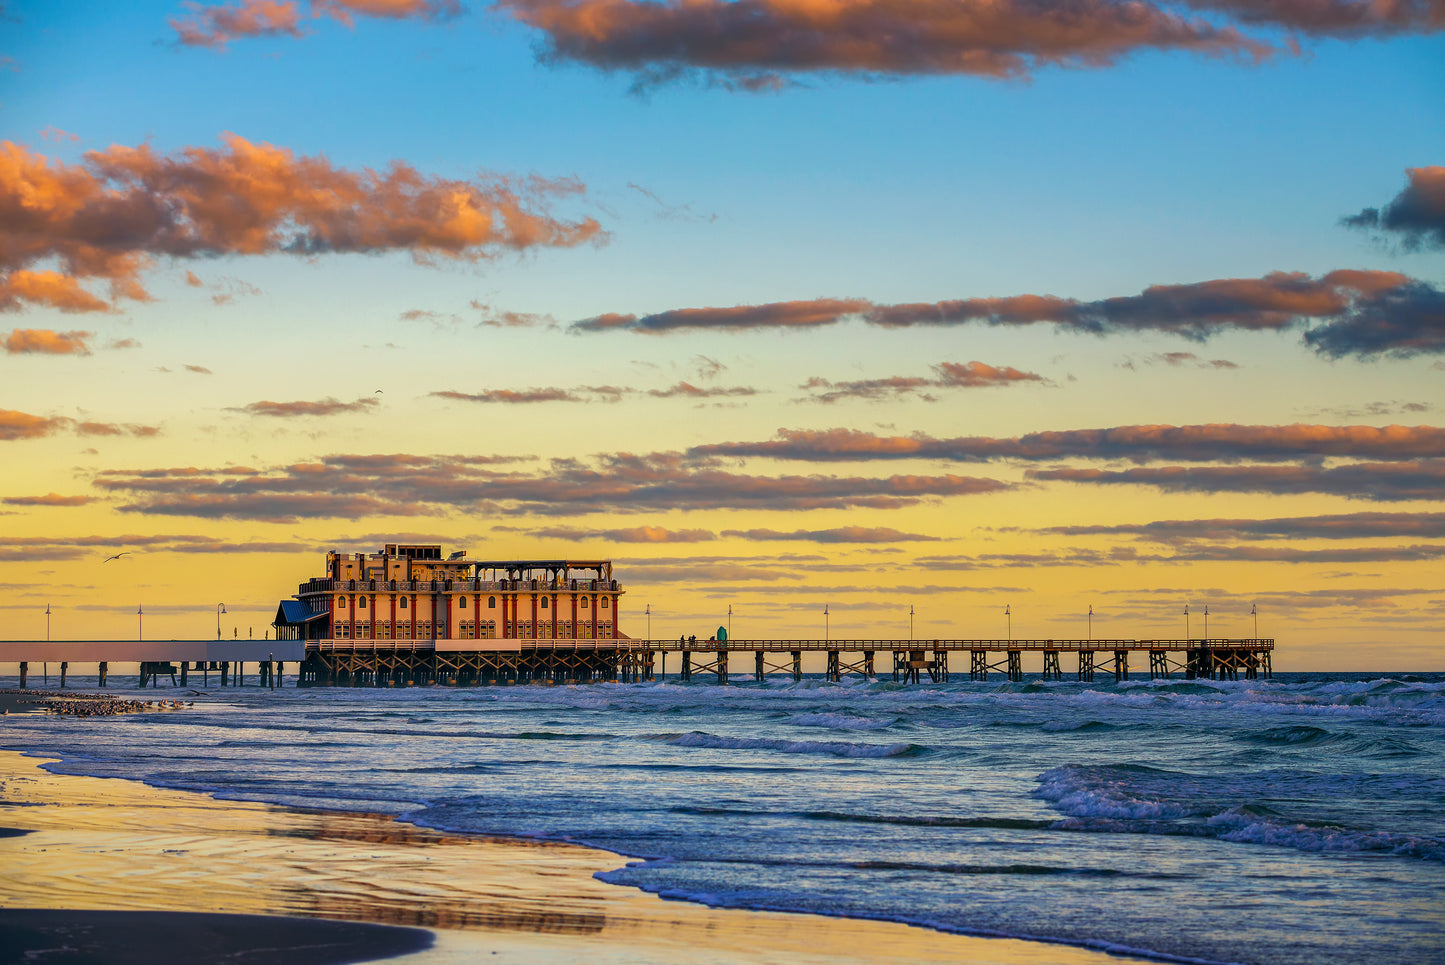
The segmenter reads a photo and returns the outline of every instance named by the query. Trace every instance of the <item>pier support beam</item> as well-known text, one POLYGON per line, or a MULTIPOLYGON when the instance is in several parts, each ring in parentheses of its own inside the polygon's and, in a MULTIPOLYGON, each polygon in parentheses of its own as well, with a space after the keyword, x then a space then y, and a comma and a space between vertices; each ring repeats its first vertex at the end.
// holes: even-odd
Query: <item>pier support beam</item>
POLYGON ((1007 659, 1008 677, 1011 682, 1021 682, 1023 673, 1021 663, 1021 651, 1015 650, 1009 650, 1007 653, 1007 659))
POLYGON ((988 675, 987 650, 971 650, 970 681, 987 681, 988 675))
POLYGON ((691 678, 691 651, 683 650, 681 653, 681 666, 680 679, 685 682, 690 682, 691 678))
POLYGON ((801 681, 802 677, 801 655, 801 651, 791 651, 791 655, 793 664, 793 678, 795 682, 801 681))
POLYGON ((1044 650, 1043 655, 1043 679, 1048 680, 1062 680, 1062 673, 1059 661, 1059 650, 1044 650))
POLYGON ((1114 653, 1114 665, 1115 683, 1129 680, 1128 651, 1122 650, 1116 650, 1114 653))
POLYGON ((19 664, 19 687, 25 690, 27 686, 28 668, 28 662, 22 660, 19 664))
POLYGON ((108 662, 103 661, 98 664, 98 686, 101 688, 106 688, 108 683, 108 662))
POLYGON ((827 661, 825 673, 827 680, 834 682, 838 682, 841 678, 841 673, 839 665, 839 651, 835 650, 827 650, 827 661))
POLYGON ((62 661, 60 665, 60 688, 65 689, 67 685, 68 662, 62 661))
POLYGON ((1079 659, 1078 680, 1082 682, 1092 682, 1094 677, 1094 663, 1095 651, 1079 651, 1079 659))

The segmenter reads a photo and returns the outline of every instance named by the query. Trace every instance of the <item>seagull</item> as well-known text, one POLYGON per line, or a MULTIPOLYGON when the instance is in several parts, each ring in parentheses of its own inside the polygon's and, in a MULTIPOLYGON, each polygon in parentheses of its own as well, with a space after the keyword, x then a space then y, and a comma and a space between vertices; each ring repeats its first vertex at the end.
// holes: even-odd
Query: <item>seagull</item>
POLYGON ((117 560, 126 555, 131 555, 128 550, 127 552, 122 552, 109 557, 102 562, 108 562, 112 560, 117 560))
POLYGON ((383 390, 379 389, 375 390, 374 394, 383 394, 383 390))

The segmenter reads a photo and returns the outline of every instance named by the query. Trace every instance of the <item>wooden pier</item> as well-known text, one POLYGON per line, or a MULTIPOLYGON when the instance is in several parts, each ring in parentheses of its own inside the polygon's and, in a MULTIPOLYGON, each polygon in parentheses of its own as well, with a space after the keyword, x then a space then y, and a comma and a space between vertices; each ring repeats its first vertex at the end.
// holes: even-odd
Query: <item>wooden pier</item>
POLYGON ((1273 638, 1141 639, 844 639, 699 640, 691 637, 677 640, 603 639, 490 639, 382 640, 351 639, 212 641, 0 641, 0 663, 18 663, 22 688, 28 685, 41 661, 56 665, 63 688, 74 664, 95 664, 100 687, 107 687, 112 663, 139 664, 139 686, 156 686, 164 680, 175 686, 209 685, 213 674, 221 686, 246 686, 246 662, 255 663, 254 684, 272 689, 284 682, 284 663, 296 663, 295 686, 414 686, 657 681, 672 675, 683 682, 711 680, 723 685, 778 676, 801 681, 804 654, 822 654, 825 679, 837 682, 849 676, 870 678, 891 674, 894 681, 911 683, 961 681, 966 668, 969 681, 1023 680, 1025 655, 1039 654, 1043 679, 1093 682, 1097 675, 1123 682, 1147 669, 1149 679, 1252 679, 1272 677, 1273 638))
POLYGON ((824 653, 826 680, 841 681, 845 676, 878 677, 880 670, 899 682, 946 682, 963 672, 961 656, 966 652, 969 681, 987 681, 992 673, 1014 682, 1023 680, 1024 654, 1040 653, 1044 679, 1064 680, 1062 653, 1076 655, 1075 680, 1092 683, 1098 673, 1122 682, 1143 669, 1143 655, 1148 653, 1148 679, 1166 679, 1179 672, 1185 679, 1254 679, 1272 677, 1273 638, 1029 640, 969 639, 901 640, 897 639, 645 640, 553 639, 525 640, 306 640, 306 658, 298 670, 297 686, 404 686, 651 681, 666 679, 668 655, 674 655, 677 680, 711 679, 726 686, 739 674, 757 682, 776 675, 801 680, 804 653, 824 653), (959 666, 950 670, 950 654, 959 654, 959 666))

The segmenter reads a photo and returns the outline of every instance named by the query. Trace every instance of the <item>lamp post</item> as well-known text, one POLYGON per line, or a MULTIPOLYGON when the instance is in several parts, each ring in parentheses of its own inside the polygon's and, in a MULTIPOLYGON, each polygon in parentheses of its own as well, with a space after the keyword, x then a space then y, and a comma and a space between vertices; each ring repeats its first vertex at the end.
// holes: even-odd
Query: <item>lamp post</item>
POLYGON ((1204 638, 1207 642, 1208 638, 1208 618, 1209 612, 1207 602, 1204 607, 1204 638))
POLYGON ((46 641, 49 642, 50 638, 50 626, 51 606, 47 602, 47 607, 45 612, 46 620, 46 641))
POLYGON ((221 630, 220 616, 227 612, 224 603, 217 603, 217 637, 218 641, 222 639, 221 630))
POLYGON ((825 641, 830 640, 829 615, 829 611, 828 604, 825 603, 824 615, 825 617, 825 641))
POLYGON ((1257 605, 1252 602, 1251 609, 1251 615, 1253 619, 1254 633, 1254 639, 1258 641, 1257 609, 1257 605))
POLYGON ((731 621, 733 609, 732 605, 730 603, 728 609, 727 630, 729 639, 732 639, 731 621))
POLYGON ((1186 627, 1186 635, 1185 640, 1187 645, 1189 638, 1189 608, 1187 604, 1185 604, 1183 613, 1185 617, 1186 627))
POLYGON ((1007 639, 1011 644, 1011 605, 1006 605, 1005 612, 1007 623, 1007 639))
POLYGON ((138 617, 138 640, 143 641, 143 605, 138 605, 137 615, 138 617))
POLYGON ((915 609, 913 604, 910 604, 910 637, 909 635, 910 642, 914 637, 914 621, 915 609))
POLYGON ((1091 603, 1088 612, 1088 639, 1092 640, 1092 624, 1093 608, 1091 603))
POLYGON ((652 639, 651 628, 651 621, 650 604, 647 604, 645 610, 645 614, 647 618, 647 636, 650 641, 652 639))

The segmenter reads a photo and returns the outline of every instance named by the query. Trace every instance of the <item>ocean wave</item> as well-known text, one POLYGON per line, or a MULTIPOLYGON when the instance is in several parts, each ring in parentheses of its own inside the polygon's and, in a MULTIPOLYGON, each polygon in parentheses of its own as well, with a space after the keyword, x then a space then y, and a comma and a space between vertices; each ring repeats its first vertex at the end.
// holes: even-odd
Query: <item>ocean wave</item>
POLYGON ((916 754, 924 750, 920 745, 906 742, 898 742, 885 745, 836 741, 804 741, 768 738, 725 737, 702 732, 693 732, 674 736, 665 742, 675 746, 729 750, 771 750, 785 753, 818 754, 855 758, 884 758, 916 754))
POLYGON ((825 728, 847 730, 874 730, 886 728, 896 723, 896 718, 873 718, 856 716, 845 713, 813 713, 809 714, 801 714, 788 718, 785 722, 794 726, 825 728))

